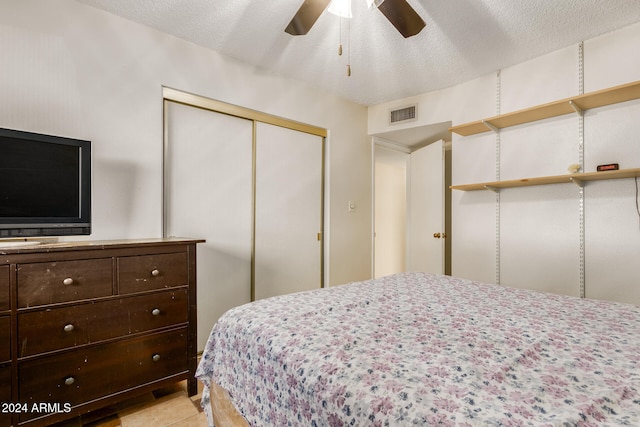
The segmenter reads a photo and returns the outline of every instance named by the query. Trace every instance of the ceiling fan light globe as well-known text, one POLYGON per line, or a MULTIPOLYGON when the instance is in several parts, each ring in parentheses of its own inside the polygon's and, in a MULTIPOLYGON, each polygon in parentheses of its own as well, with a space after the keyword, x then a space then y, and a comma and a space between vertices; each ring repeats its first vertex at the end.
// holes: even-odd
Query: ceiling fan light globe
POLYGON ((327 9, 328 12, 340 17, 345 18, 352 18, 351 0, 332 0, 327 9))
POLYGON ((367 4, 368 9, 376 8, 380 6, 385 0, 365 0, 367 4))

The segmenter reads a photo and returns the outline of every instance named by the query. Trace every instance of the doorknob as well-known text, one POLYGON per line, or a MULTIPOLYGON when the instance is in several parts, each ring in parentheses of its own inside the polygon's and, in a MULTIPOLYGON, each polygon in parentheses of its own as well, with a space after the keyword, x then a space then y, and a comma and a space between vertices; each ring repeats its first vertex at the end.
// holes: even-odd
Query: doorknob
POLYGON ((439 238, 441 237, 441 233, 437 232, 439 233, 434 233, 433 236, 435 238, 439 238))

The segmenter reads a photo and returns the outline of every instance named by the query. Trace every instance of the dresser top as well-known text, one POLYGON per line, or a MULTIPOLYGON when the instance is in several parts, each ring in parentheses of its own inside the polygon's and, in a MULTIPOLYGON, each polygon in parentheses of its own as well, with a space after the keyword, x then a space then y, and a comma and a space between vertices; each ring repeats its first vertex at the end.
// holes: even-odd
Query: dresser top
POLYGON ((47 252, 68 251, 72 250, 111 249, 128 246, 153 246, 169 244, 183 244, 202 243, 206 241, 201 239, 170 237, 172 238, 127 239, 109 240, 64 241, 62 242, 53 242, 46 240, 41 242, 29 240, 0 242, 0 254, 40 253, 47 252))

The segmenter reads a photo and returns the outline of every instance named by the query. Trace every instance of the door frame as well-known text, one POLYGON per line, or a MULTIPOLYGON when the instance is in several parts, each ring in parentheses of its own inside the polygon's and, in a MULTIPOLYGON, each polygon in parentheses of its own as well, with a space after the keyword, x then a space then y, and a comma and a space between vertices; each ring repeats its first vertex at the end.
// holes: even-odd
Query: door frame
MULTIPOLYGON (((452 246, 451 195, 452 155, 452 144, 449 132, 449 138, 442 138, 445 134, 439 134, 434 140, 411 147, 376 136, 372 136, 371 143, 371 166, 372 208, 371 214, 372 216, 371 241, 372 245, 371 258, 371 278, 375 277, 375 196, 376 192, 375 179, 375 156, 376 146, 378 146, 409 154, 431 143, 443 139, 444 153, 443 165, 444 171, 444 219, 444 230, 447 236, 444 245, 444 274, 450 275, 452 267, 452 246)), ((409 178, 407 175, 407 207, 411 203, 409 191, 409 178)), ((407 233, 410 232, 408 221, 407 233)), ((407 209, 407 215, 409 215, 409 209, 407 209)), ((409 173, 410 164, 407 171, 409 173)))

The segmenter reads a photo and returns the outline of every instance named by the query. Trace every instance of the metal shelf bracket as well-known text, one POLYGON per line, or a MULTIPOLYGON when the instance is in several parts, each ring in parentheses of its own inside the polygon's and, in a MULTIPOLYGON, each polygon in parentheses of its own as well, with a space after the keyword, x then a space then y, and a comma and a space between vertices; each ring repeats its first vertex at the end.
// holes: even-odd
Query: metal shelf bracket
POLYGON ((482 123, 488 128, 496 133, 497 133, 501 130, 500 129, 488 121, 486 120, 482 120, 482 123))
POLYGON ((570 177, 570 180, 579 187, 581 188, 584 187, 584 181, 583 181, 579 179, 574 177, 570 177))
POLYGON ((569 103, 570 105, 579 116, 583 116, 584 112, 585 111, 572 100, 570 100, 569 103))

